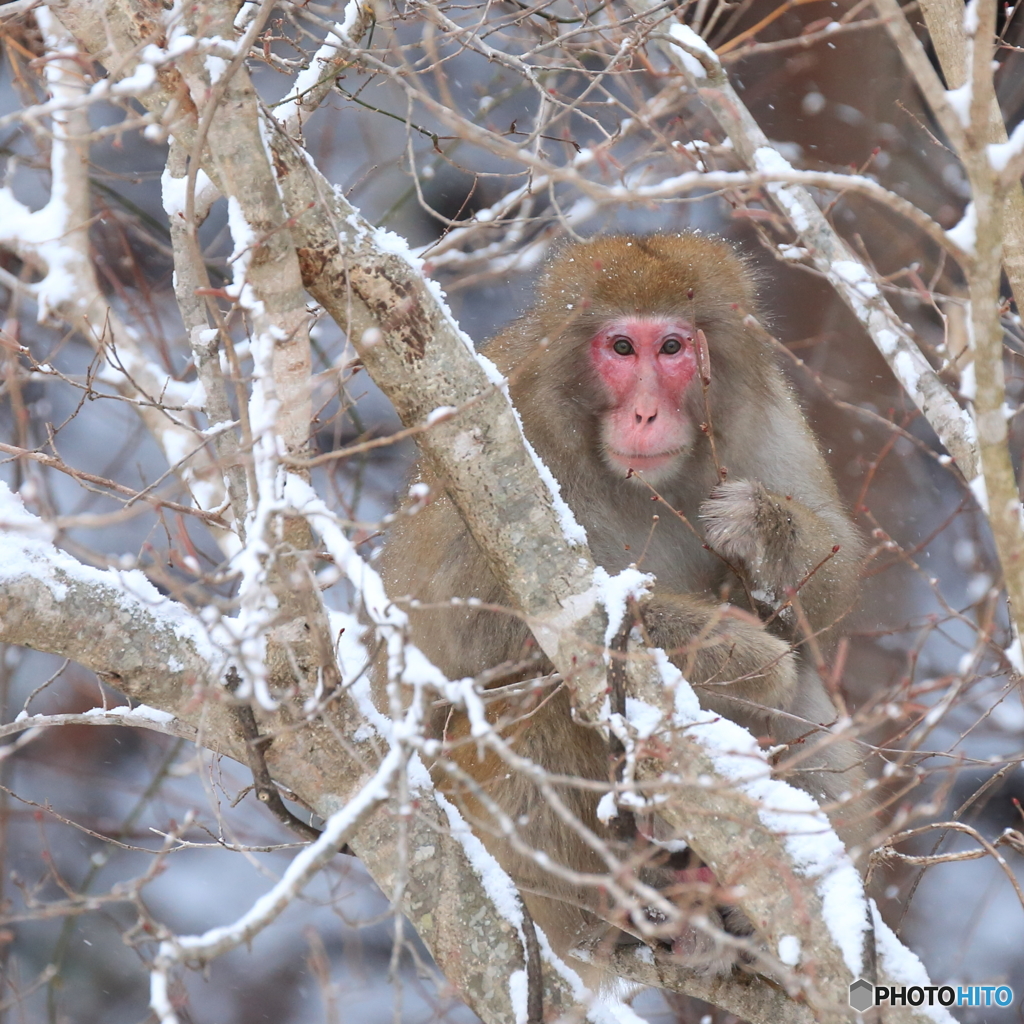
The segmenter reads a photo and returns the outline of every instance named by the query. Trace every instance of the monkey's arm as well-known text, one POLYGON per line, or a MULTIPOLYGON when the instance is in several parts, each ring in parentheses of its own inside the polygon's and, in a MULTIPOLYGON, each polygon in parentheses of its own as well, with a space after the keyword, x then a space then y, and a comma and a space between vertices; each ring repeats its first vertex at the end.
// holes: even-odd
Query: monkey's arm
POLYGON ((667 593, 657 590, 641 611, 648 644, 664 649, 689 682, 700 689, 702 703, 759 733, 765 732, 767 718, 754 707, 787 708, 796 693, 798 682, 796 659, 788 643, 768 632, 753 615, 729 605, 717 605, 693 596, 667 593))
MULTIPOLYGON (((494 610, 509 603, 450 500, 443 495, 413 517, 400 517, 392 531, 379 565, 389 592, 396 597, 409 594, 420 602, 409 610, 413 641, 451 678, 470 675, 499 664, 520 661, 533 649, 527 628, 518 616, 494 610), (453 606, 450 597, 477 598, 485 607, 468 607, 463 601, 453 606)), ((642 622, 650 645, 662 648, 691 683, 700 687, 712 707, 734 719, 747 717, 757 733, 765 730, 764 718, 755 714, 748 706, 788 707, 797 688, 797 664, 788 642, 770 634, 754 616, 738 608, 717 603, 695 595, 675 593, 658 588, 642 610, 642 622)))
POLYGON ((700 510, 709 546, 745 571, 754 590, 764 592, 762 599, 775 605, 786 600, 794 588, 810 627, 815 631, 827 628, 845 611, 853 596, 862 545, 855 531, 834 499, 821 500, 814 509, 791 494, 774 492, 757 480, 741 479, 718 485, 700 510))
MULTIPOLYGON (((432 502, 412 516, 404 508, 399 511, 377 565, 389 595, 408 611, 412 641, 451 679, 472 676, 510 660, 522 658, 530 633, 519 617, 512 612, 509 601, 451 499, 442 492, 432 502), (506 614, 492 609, 501 607, 510 608, 506 614)), ((442 489, 433 478, 424 478, 436 493, 442 489)))

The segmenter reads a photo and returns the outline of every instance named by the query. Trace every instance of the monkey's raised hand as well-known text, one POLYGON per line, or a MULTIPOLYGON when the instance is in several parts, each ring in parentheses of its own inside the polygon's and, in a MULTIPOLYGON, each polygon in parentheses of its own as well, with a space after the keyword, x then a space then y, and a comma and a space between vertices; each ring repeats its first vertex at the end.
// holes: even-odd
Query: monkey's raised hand
POLYGON ((701 506, 700 517, 705 522, 707 543, 716 552, 746 571, 755 589, 762 590, 772 604, 785 599, 786 591, 801 584, 816 565, 828 559, 835 545, 835 536, 821 517, 793 496, 774 494, 756 480, 741 479, 719 484, 701 506))
POLYGON ((702 690, 703 698, 715 710, 759 732, 764 730, 764 718, 746 706, 750 704, 775 708, 788 708, 799 686, 796 659, 788 643, 769 633, 755 617, 733 606, 712 604, 689 596, 656 592, 643 608, 642 617, 648 640, 654 646, 662 648, 691 684, 702 690))

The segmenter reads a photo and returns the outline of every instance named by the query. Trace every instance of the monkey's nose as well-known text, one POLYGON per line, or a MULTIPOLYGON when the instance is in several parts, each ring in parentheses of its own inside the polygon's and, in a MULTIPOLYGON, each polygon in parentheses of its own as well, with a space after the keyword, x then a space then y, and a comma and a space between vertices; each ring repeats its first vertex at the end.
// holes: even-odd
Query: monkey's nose
POLYGON ((646 417, 638 412, 635 415, 635 422, 637 426, 643 424, 648 425, 653 423, 657 416, 657 412, 656 412, 646 417))

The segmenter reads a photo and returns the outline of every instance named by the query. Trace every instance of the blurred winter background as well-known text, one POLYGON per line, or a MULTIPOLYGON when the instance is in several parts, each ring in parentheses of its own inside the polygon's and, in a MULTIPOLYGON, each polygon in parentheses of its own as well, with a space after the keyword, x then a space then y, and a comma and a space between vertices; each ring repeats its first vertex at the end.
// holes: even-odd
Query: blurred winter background
MULTIPOLYGON (((701 230, 732 238, 759 271, 764 320, 791 355, 781 357, 822 440, 846 500, 872 543, 861 606, 851 622, 842 685, 851 705, 869 709, 873 739, 886 747, 889 808, 911 825, 959 816, 989 839, 1024 824, 1024 710, 1000 652, 1010 643, 988 529, 971 496, 935 457, 937 443, 863 333, 823 280, 775 254, 785 230, 754 189, 655 204, 597 205, 566 189, 540 189, 516 228, 522 237, 499 260, 444 252, 433 267, 463 327, 480 342, 524 309, 545 247, 567 232, 701 230), (919 720, 955 689, 955 698, 925 733, 919 720)), ((190 934, 233 920, 280 876, 297 843, 254 799, 247 770, 171 738, 140 730, 73 726, 45 731, 0 764, 0 1021, 122 1024, 147 1020, 151 921, 190 934), (188 846, 165 857, 136 900, 120 897, 117 888, 153 870, 160 837, 192 814, 188 846)), ((794 166, 824 169, 862 168, 949 227, 958 222, 967 196, 963 173, 942 143, 880 28, 857 26, 862 5, 790 2, 728 69, 745 102, 794 166), (845 17, 856 27, 820 38, 820 25, 845 17)), ((299 902, 251 944, 186 977, 190 1001, 181 1019, 202 1024, 473 1021, 357 862, 340 855, 299 902)), ((521 169, 446 133, 420 109, 409 128, 405 97, 386 79, 352 68, 306 126, 306 142, 319 167, 373 220, 425 250, 460 224, 481 224, 467 251, 497 239, 475 215, 524 182, 521 169)), ((96 378, 96 354, 80 337, 36 325, 36 308, 2 286, 4 330, 66 378, 43 377, 0 346, 0 440, 25 448, 51 445, 69 465, 135 488, 154 482, 168 467, 132 410, 96 378)), ((91 107, 95 263, 110 303, 142 333, 151 356, 183 382, 195 378, 171 290, 172 263, 159 183, 167 147, 137 131, 117 132, 125 108, 91 107)), ((879 868, 876 886, 888 919, 922 957, 936 983, 1008 983, 1024 996, 1024 909, 1005 872, 989 857, 928 868, 879 868)), ((78 558, 96 565, 139 564, 162 586, 173 581, 195 601, 220 556, 199 522, 136 503, 127 515, 97 488, 0 452, 0 475, 36 512, 73 518, 58 540, 78 558)), ((637 58, 610 77, 601 96, 585 96, 591 73, 610 57, 600 38, 556 51, 578 9, 560 0, 547 5, 493 4, 494 43, 518 52, 546 41, 550 88, 581 97, 579 112, 562 118, 545 151, 557 163, 598 142, 659 87, 660 68, 637 58)), ((884 211, 852 196, 831 196, 830 218, 890 284, 889 296, 937 360, 966 346, 959 279, 934 249, 884 211)), ((417 19, 415 7, 381 5, 372 46, 412 64, 434 50, 449 55, 432 89, 511 134, 537 116, 536 97, 510 69, 464 52, 417 19)), ((30 16, 0 20, 0 145, 5 185, 35 210, 49 195, 47 125, 7 116, 38 100, 39 38, 30 16)), ((319 452, 395 430, 399 421, 365 373, 350 372, 343 334, 325 319, 315 329, 319 452)), ((320 467, 316 482, 370 549, 379 542, 377 525, 403 491, 414 448, 407 440, 320 467)), ((32 713, 80 711, 122 699, 77 665, 11 646, 0 650, 0 711, 8 723, 27 705, 32 713)), ((693 95, 683 97, 614 150, 620 169, 649 164, 654 174, 693 168, 695 156, 671 144, 716 139, 710 118, 693 95)), ((274 15, 271 60, 251 65, 263 98, 270 103, 288 91, 294 71, 344 5, 320 3, 274 15)), ((700 2, 704 25, 722 7, 709 38, 719 48, 778 9, 777 0, 700 2)), ((1020 118, 1024 86, 1011 11, 998 81, 1009 125, 1020 118)), ((222 202, 200 232, 214 281, 224 278, 231 243, 222 202)), ((650 992, 636 998, 635 1009, 652 1022, 699 1019, 691 1005, 650 992)), ((1022 399, 1022 333, 1007 309, 1007 372, 1014 409, 1022 399)), ((956 1011, 964 1021, 1016 1021, 1014 1008, 956 1011)), ((946 378, 969 397, 969 355, 946 378)), ((968 836, 950 835, 940 852, 978 848, 968 836)), ((932 852, 943 833, 933 832, 903 851, 932 852)), ((0 265, 13 275, 29 273, 13 256, 0 252, 0 265)), ((1024 880, 1023 858, 1007 851, 1008 868, 1024 880)), ((341 608, 349 597, 339 584, 327 598, 341 608)), ((1022 436, 1019 416, 1011 421, 1016 452, 1022 436)), ((727 150, 707 159, 730 167, 727 150)))

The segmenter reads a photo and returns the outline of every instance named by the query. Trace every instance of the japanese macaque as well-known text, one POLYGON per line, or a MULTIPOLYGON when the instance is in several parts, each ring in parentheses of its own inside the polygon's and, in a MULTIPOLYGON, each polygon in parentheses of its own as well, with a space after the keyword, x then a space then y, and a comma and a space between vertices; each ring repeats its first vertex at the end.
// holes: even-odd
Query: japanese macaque
MULTIPOLYGON (((562 494, 587 532, 595 561, 613 574, 633 564, 657 577, 652 596, 639 612, 647 645, 663 648, 696 689, 703 704, 750 729, 767 744, 788 745, 776 771, 827 804, 864 782, 852 745, 819 743, 837 714, 807 650, 828 651, 828 635, 853 602, 862 547, 807 423, 762 334, 748 326, 754 288, 751 276, 727 244, 696 235, 677 236, 609 237, 560 249, 545 271, 534 307, 484 349, 508 378, 526 436, 560 483, 562 494)), ((625 847, 596 817, 601 786, 614 778, 614 760, 602 732, 574 721, 567 684, 528 684, 551 671, 443 487, 426 466, 419 467, 434 499, 413 516, 400 516, 385 546, 380 566, 391 598, 409 597, 412 640, 450 679, 486 674, 494 688, 487 712, 515 754, 546 769, 561 804, 589 830, 625 847)), ((435 735, 447 744, 434 776, 521 889, 534 919, 560 952, 595 934, 598 916, 611 913, 594 887, 560 875, 513 847, 487 809, 488 798, 504 810, 523 842, 573 873, 603 875, 608 866, 552 806, 535 779, 471 737, 465 715, 448 706, 436 709, 435 735)), ((698 966, 722 967, 698 935, 670 940, 698 966)), ((702 877, 692 866, 673 877, 702 877)), ((377 697, 387 707, 379 671, 377 697)))

